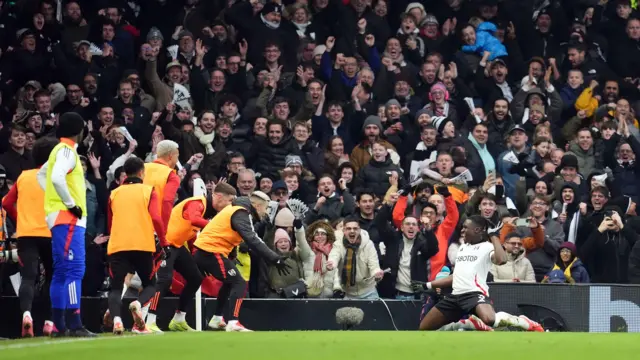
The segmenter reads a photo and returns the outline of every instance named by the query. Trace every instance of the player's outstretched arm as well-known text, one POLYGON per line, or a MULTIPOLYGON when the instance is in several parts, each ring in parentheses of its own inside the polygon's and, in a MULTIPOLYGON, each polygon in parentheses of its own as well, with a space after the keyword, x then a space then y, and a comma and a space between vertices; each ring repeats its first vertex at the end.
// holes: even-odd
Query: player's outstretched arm
POLYGON ((507 255, 500 242, 500 238, 496 236, 491 236, 491 241, 494 247, 494 251, 491 257, 491 259, 492 263, 498 265, 502 265, 506 263, 507 261, 507 255))
POLYGON ((451 288, 453 281, 453 276, 449 276, 441 279, 434 280, 433 282, 429 282, 425 283, 417 281, 412 281, 412 287, 415 292, 422 292, 428 290, 439 288, 451 288))
POLYGON ((234 213, 231 218, 231 228, 238 233, 249 247, 258 253, 270 263, 274 263, 280 260, 280 256, 269 248, 262 240, 255 231, 252 224, 249 213, 245 210, 239 210, 234 213))

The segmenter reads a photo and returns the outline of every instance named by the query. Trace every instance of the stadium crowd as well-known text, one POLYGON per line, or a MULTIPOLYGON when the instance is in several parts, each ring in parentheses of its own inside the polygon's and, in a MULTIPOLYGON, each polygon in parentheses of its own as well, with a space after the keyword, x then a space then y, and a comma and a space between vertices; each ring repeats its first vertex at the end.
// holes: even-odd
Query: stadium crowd
MULTIPOLYGON (((414 283, 434 280, 445 266, 453 270, 466 234, 461 229, 465 219, 478 214, 491 223, 490 233, 499 236, 507 253, 507 264, 491 267, 491 282, 640 283, 640 222, 635 210, 640 194, 640 165, 635 163, 640 148, 640 19, 635 0, 440 0, 436 1, 380 0, 0 0, 0 193, 3 197, 3 236, 8 250, 16 234, 16 219, 30 207, 15 208, 20 175, 43 164, 31 152, 37 139, 56 136, 62 114, 77 113, 85 120, 84 138, 77 147, 86 177, 86 267, 81 294, 89 296, 105 295, 110 285, 106 262, 110 231, 110 194, 126 182, 125 160, 136 156, 148 163, 177 165, 165 185, 177 194, 171 205, 193 197, 195 178, 204 181, 210 196, 222 182, 232 186, 239 196, 268 197, 272 210, 253 226, 260 238, 291 267, 288 275, 243 243, 231 255, 247 284, 247 297, 305 297, 364 299, 418 299, 414 283)), ((23 272, 22 278, 46 294, 52 259, 41 258, 43 265, 23 272)), ((2 295, 15 295, 8 276, 21 270, 19 263, 2 266, 2 295)), ((216 297, 221 283, 208 275, 203 282, 204 295, 216 297)), ((186 285, 183 276, 175 275, 169 290, 178 295, 186 285)))

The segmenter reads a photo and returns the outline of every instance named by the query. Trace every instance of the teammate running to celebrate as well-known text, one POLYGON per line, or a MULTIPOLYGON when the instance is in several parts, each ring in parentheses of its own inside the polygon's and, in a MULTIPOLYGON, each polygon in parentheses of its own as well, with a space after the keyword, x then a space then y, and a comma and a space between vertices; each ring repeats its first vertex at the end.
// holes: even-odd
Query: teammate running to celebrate
MULTIPOLYGON (((34 337, 31 311, 37 277, 39 273, 39 260, 43 264, 46 278, 42 293, 49 303, 49 286, 52 276, 52 255, 51 232, 47 224, 44 208, 44 191, 39 185, 37 179, 38 168, 23 171, 12 188, 2 201, 2 206, 7 212, 8 217, 16 223, 16 231, 21 280, 19 291, 20 308, 23 312, 22 331, 22 337, 34 337)), ((57 139, 49 137, 44 137, 36 141, 33 147, 32 154, 37 167, 43 166, 52 150, 58 143, 57 139)), ((45 320, 43 330, 43 335, 48 336, 57 331, 52 321, 45 320)))
POLYGON ((169 324, 169 331, 195 331, 186 323, 186 312, 203 280, 202 276, 191 254, 185 244, 189 241, 195 240, 198 231, 206 226, 208 222, 205 218, 211 218, 214 213, 220 211, 230 204, 237 194, 234 187, 226 183, 218 183, 210 197, 202 196, 196 196, 186 199, 174 207, 171 213, 166 237, 171 249, 170 254, 163 265, 158 269, 157 278, 156 292, 151 301, 147 322, 148 328, 155 332, 161 332, 156 323, 156 313, 159 304, 164 294, 169 288, 172 281, 174 268, 187 281, 180 296, 178 309, 169 324))
POLYGON ((456 260, 456 265, 452 276, 423 284, 424 289, 453 287, 452 293, 437 303, 420 322, 420 330, 456 330, 460 329, 484 331, 491 331, 495 328, 506 326, 516 327, 528 331, 543 332, 543 328, 537 323, 524 316, 517 317, 504 312, 496 313, 490 300, 486 280, 491 264, 501 265, 506 262, 506 254, 498 238, 494 236, 487 240, 488 225, 486 220, 479 216, 472 216, 463 223, 462 234, 465 238, 465 244, 461 245, 456 260), (461 320, 465 314, 476 314, 470 316, 468 320, 461 320))
POLYGON ((256 191, 249 197, 240 197, 220 212, 210 221, 197 238, 194 245, 197 249, 194 258, 204 276, 211 275, 223 283, 218 295, 214 316, 209 323, 209 328, 218 329, 224 328, 228 331, 250 331, 240 324, 238 319, 246 284, 235 264, 228 257, 232 250, 243 241, 251 248, 275 266, 280 274, 284 276, 288 274, 290 267, 284 263, 284 258, 271 250, 267 246, 254 231, 252 217, 257 221, 264 217, 267 212, 269 197, 260 191, 256 191), (229 321, 224 325, 223 314, 228 302, 234 309, 228 309, 225 318, 229 321))
POLYGON ((129 158, 124 164, 124 170, 127 176, 123 184, 112 192, 109 199, 108 214, 110 237, 107 249, 109 268, 112 280, 108 301, 110 313, 113 317, 113 333, 120 336, 124 331, 121 315, 122 300, 121 296, 125 278, 130 273, 138 273, 143 287, 137 300, 133 301, 129 306, 134 322, 132 332, 142 334, 152 333, 146 326, 142 313, 141 306, 150 300, 155 293, 155 277, 153 273, 153 255, 156 250, 154 231, 158 235, 160 247, 159 252, 168 246, 165 237, 164 228, 159 210, 157 195, 152 186, 143 184, 145 172, 144 162, 138 158, 129 158))

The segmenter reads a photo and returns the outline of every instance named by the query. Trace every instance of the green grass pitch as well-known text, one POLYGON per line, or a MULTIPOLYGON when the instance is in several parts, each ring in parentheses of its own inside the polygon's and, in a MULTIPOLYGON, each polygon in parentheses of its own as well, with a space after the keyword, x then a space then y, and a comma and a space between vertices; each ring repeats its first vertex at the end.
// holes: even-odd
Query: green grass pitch
POLYGON ((242 333, 209 332, 187 333, 168 333, 157 335, 126 335, 122 337, 103 336, 96 339, 48 339, 42 338, 23 340, 0 341, 0 360, 22 359, 35 360, 68 359, 108 360, 133 359, 224 359, 296 360, 367 359, 403 360, 430 359, 471 359, 475 360, 528 359, 542 360, 559 358, 586 360, 593 359, 602 360, 611 356, 617 359, 637 359, 640 346, 639 335, 630 334, 544 333, 502 332, 485 333, 467 332, 366 332, 311 331, 307 332, 264 332, 242 333))

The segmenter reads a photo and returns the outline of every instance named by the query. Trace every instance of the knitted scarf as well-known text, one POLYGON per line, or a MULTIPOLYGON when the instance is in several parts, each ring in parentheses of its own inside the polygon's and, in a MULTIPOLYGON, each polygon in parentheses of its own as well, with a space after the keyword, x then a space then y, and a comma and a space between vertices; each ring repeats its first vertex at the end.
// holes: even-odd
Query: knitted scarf
POLYGON ((194 134, 201 144, 205 147, 206 153, 208 155, 213 154, 215 151, 212 145, 212 143, 215 137, 215 131, 210 133, 211 134, 205 134, 199 126, 196 126, 194 130, 194 134))
POLYGON ((356 257, 357 251, 361 243, 361 239, 358 238, 357 242, 352 244, 345 238, 343 240, 343 244, 346 250, 344 265, 342 273, 342 285, 355 286, 356 282, 356 277, 357 259, 356 257))
POLYGON ((322 266, 323 260, 323 256, 327 259, 332 248, 332 244, 327 242, 323 245, 318 244, 317 242, 313 241, 311 244, 311 248, 315 254, 315 258, 313 270, 316 272, 322 273, 323 268, 322 266))

